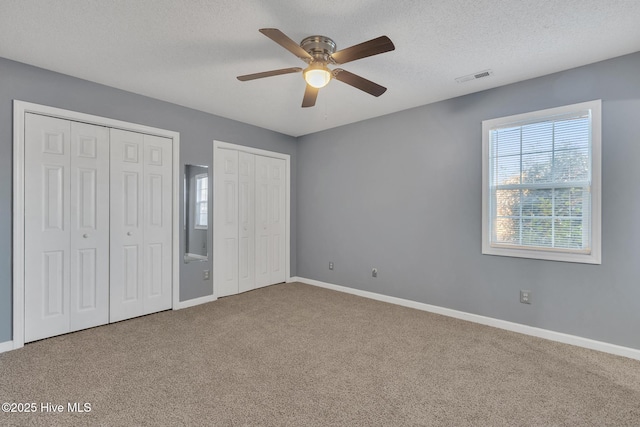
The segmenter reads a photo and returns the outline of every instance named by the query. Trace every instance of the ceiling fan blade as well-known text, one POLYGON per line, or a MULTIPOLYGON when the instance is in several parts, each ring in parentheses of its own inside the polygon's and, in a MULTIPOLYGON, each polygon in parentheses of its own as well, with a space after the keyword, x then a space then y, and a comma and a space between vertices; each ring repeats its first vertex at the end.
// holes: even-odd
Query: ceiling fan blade
POLYGON ((342 69, 338 68, 333 70, 333 77, 338 80, 370 94, 377 97, 383 94, 387 90, 386 88, 371 81, 342 69))
POLYGON ((308 107, 312 107, 315 105, 319 89, 313 87, 307 84, 306 87, 303 99, 302 106, 304 108, 308 107))
POLYGON ((269 71, 251 74, 239 76, 236 78, 241 81, 245 81, 257 79, 274 76, 299 72, 303 69, 298 67, 294 67, 292 68, 288 68, 269 71))
POLYGON ((342 64, 367 57, 383 53, 394 50, 395 47, 391 40, 386 36, 381 36, 379 37, 341 50, 340 50, 332 54, 331 57, 336 64, 342 64))
POLYGON ((307 62, 314 58, 307 52, 297 43, 283 33, 279 30, 274 28, 264 28, 259 30, 260 32, 274 41, 304 61, 307 62))

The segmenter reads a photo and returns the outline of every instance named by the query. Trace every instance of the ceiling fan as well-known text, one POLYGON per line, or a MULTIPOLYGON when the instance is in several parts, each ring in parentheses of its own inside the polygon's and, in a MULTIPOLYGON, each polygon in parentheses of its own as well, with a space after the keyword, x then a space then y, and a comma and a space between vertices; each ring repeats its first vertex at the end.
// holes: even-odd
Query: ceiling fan
POLYGON ((308 64, 305 69, 294 67, 238 76, 238 80, 245 81, 286 74, 302 72, 307 84, 303 98, 302 107, 311 107, 315 105, 319 89, 327 85, 332 78, 340 81, 377 97, 385 92, 386 88, 371 81, 340 68, 330 70, 327 65, 338 65, 394 50, 395 46, 387 36, 383 36, 337 51, 335 42, 328 37, 319 35, 307 37, 298 44, 279 30, 274 28, 266 28, 258 30, 308 64))

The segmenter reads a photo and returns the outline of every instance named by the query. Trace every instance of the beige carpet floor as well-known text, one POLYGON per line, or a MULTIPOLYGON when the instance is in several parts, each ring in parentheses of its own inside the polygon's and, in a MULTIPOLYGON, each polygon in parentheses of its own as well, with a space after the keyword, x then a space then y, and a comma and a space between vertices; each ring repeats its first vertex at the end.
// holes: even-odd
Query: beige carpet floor
POLYGON ((158 425, 373 426, 430 425, 489 426, 640 426, 640 361, 605 354, 298 283, 271 286, 180 311, 169 311, 27 344, 23 349, 0 354, 0 402, 37 403, 38 414, 0 413, 0 425, 57 425, 154 426, 158 425), (68 413, 68 402, 90 403, 91 412, 68 413), (41 413, 41 403, 63 404, 64 413, 41 413))

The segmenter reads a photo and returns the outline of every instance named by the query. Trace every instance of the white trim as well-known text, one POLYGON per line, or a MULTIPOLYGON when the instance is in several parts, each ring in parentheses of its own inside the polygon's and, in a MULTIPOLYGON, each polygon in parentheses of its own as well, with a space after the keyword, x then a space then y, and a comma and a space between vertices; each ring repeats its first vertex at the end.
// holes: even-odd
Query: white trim
POLYGON ((13 131, 13 178, 14 182, 13 191, 13 339, 13 348, 19 348, 24 346, 24 281, 23 274, 25 266, 24 250, 24 118, 26 113, 32 113, 102 126, 169 138, 172 142, 173 163, 172 167, 173 179, 173 189, 172 193, 173 213, 172 236, 173 240, 172 291, 172 304, 174 308, 179 301, 179 276, 182 257, 180 253, 180 219, 179 215, 180 201, 180 187, 182 180, 180 173, 180 136, 178 132, 97 116, 49 106, 14 100, 13 107, 14 126, 13 131))
POLYGON ((532 336, 616 355, 633 359, 640 360, 640 349, 636 349, 613 344, 535 327, 460 311, 384 295, 300 277, 293 277, 287 282, 298 282, 385 302, 455 318, 493 327, 532 336))
POLYGON ((221 148, 233 150, 240 151, 252 154, 264 156, 287 160, 290 159, 290 155, 282 153, 240 145, 232 143, 229 143, 217 140, 213 140, 214 148, 221 148))
POLYGON ((0 353, 7 352, 15 349, 16 348, 13 341, 8 341, 0 343, 0 353))
POLYGON ((180 134, 177 132, 171 132, 173 135, 173 166, 172 170, 173 176, 173 208, 172 212, 173 226, 172 242, 173 250, 173 260, 172 271, 173 275, 172 292, 172 307, 174 311, 179 303, 180 271, 182 263, 182 254, 180 250, 180 233, 181 229, 180 216, 181 203, 180 196, 180 192, 183 181, 183 177, 180 172, 180 167, 181 163, 180 156, 180 134))
POLYGON ((183 301, 179 301, 176 306, 174 303, 173 309, 175 310, 187 308, 206 303, 218 300, 214 295, 208 295, 201 297, 187 300, 183 301))
MULTIPOLYGON (((214 158, 217 149, 221 148, 234 150, 256 155, 281 159, 285 161, 286 174, 285 199, 285 219, 286 223, 285 230, 285 282, 291 279, 290 253, 291 227, 290 215, 291 199, 291 178, 290 155, 261 149, 214 140, 213 147, 214 158)), ((214 204, 216 199, 215 190, 215 183, 213 186, 213 198, 214 204)), ((215 244, 212 250, 215 269, 215 244)), ((212 282, 213 290, 213 295, 217 296, 214 284, 212 282)), ((215 226, 215 218, 213 224, 214 228, 215 226)), ((215 233, 215 227, 212 231, 215 233)), ((215 157, 214 162, 215 165, 215 157)))
POLYGON ((25 113, 28 107, 21 102, 14 100, 13 150, 14 154, 13 161, 13 242, 13 265, 12 269, 13 291, 13 304, 12 308, 13 316, 13 344, 15 349, 24 347, 24 275, 17 272, 24 272, 25 261, 24 256, 24 159, 24 125, 25 113))
POLYGON ((602 100, 594 100, 575 104, 482 121, 482 254, 557 261, 596 264, 601 264, 601 188, 602 138, 601 134, 602 110, 602 100), (491 217, 489 200, 491 196, 489 190, 489 162, 490 130, 497 126, 505 126, 509 124, 521 125, 525 122, 533 122, 554 116, 560 116, 570 113, 587 110, 591 111, 591 211, 590 215, 591 229, 591 244, 590 253, 570 252, 566 250, 495 246, 490 243, 491 217))

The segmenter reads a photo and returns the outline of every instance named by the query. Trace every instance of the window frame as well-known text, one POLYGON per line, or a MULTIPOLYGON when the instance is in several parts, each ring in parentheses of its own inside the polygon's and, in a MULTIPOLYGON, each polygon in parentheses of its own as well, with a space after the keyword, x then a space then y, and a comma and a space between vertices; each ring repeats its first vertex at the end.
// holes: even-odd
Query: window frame
POLYGON ((204 230, 208 229, 208 195, 209 191, 208 178, 208 173, 202 173, 194 176, 195 182, 194 182, 196 197, 195 196, 194 217, 194 228, 197 229, 204 230), (207 182, 207 196, 203 201, 200 197, 200 191, 199 184, 202 180, 207 182), (203 203, 207 204, 207 215, 206 219, 207 223, 203 225, 200 221, 201 217, 200 208, 203 203))
POLYGON ((602 130, 601 99, 574 104, 486 120, 482 121, 482 254, 556 261, 595 264, 601 264, 601 134, 602 130), (589 252, 579 250, 551 248, 492 246, 492 224, 490 176, 490 156, 491 134, 492 130, 512 125, 517 126, 544 121, 556 116, 562 116, 586 110, 591 112, 591 204, 590 231, 591 248, 589 252))

